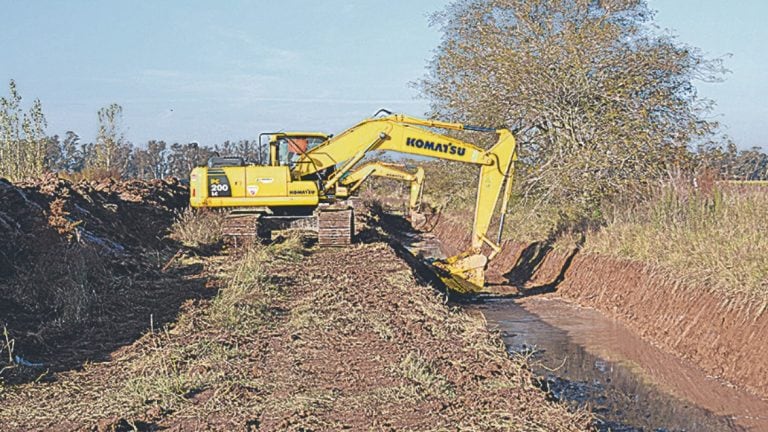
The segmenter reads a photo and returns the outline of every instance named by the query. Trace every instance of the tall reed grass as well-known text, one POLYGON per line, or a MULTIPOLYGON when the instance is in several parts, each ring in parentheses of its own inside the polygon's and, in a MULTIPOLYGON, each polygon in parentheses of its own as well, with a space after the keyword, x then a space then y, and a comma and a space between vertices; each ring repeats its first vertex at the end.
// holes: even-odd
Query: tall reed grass
POLYGON ((607 223, 604 228, 587 236, 585 251, 612 255, 652 264, 671 270, 694 283, 746 300, 757 300, 764 305, 768 300, 768 187, 753 185, 712 184, 696 188, 682 182, 660 185, 647 201, 630 205, 620 204, 606 210, 607 223))

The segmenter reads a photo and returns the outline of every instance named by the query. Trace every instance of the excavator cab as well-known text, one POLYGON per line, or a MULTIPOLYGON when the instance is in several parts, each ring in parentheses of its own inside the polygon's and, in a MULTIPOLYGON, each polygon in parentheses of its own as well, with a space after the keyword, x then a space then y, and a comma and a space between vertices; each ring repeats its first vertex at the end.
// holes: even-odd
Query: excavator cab
POLYGON ((270 150, 270 155, 269 166, 286 166, 293 170, 299 158, 307 152, 313 149, 327 140, 329 136, 325 134, 316 132, 281 132, 265 134, 269 137, 268 143, 270 150))

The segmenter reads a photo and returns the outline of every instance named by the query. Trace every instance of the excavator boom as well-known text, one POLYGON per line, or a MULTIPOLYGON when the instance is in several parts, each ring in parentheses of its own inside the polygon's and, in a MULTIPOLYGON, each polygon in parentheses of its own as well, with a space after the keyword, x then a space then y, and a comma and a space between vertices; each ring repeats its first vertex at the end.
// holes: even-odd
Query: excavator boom
POLYGON ((492 129, 447 122, 420 119, 403 115, 390 115, 382 117, 367 119, 307 152, 299 158, 293 171, 295 179, 308 179, 327 168, 336 167, 335 171, 324 183, 324 191, 331 191, 344 176, 371 151, 390 151, 480 165, 480 172, 477 196, 474 208, 472 238, 471 245, 466 251, 435 265, 452 276, 444 280, 453 288, 461 292, 481 290, 484 284, 484 271, 488 261, 500 251, 500 246, 489 239, 487 235, 494 212, 501 197, 501 222, 508 203, 514 171, 514 162, 517 158, 516 142, 512 133, 506 129, 492 129), (487 150, 464 141, 426 129, 466 130, 497 133, 497 143, 487 150), (481 252, 485 244, 492 250, 487 256, 481 252))

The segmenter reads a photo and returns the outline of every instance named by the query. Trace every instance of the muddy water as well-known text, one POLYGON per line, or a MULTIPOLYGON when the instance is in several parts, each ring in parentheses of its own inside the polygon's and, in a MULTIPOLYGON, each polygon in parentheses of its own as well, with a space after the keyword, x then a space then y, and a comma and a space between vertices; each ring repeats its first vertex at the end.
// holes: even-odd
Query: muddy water
MULTIPOLYGON (((511 354, 530 356, 535 373, 540 377, 541 385, 557 399, 592 410, 600 420, 597 426, 601 431, 701 431, 705 432, 734 431, 768 431, 768 402, 708 376, 697 367, 659 349, 645 341, 621 324, 604 316, 595 310, 580 307, 551 295, 523 299, 488 297, 479 297, 465 304, 466 309, 482 311, 490 327, 499 330, 511 354)), ((424 259, 444 257, 438 241, 433 237, 401 233, 397 237, 412 254, 424 259)))
POLYGON ((621 324, 607 318, 595 310, 582 308, 556 298, 532 298, 524 300, 484 298, 466 307, 482 311, 491 327, 499 330, 511 353, 530 355, 534 363, 534 370, 542 379, 542 385, 550 390, 555 397, 576 405, 590 407, 603 421, 602 430, 695 431, 768 431, 768 402, 708 377, 699 369, 660 350, 641 339, 621 324))

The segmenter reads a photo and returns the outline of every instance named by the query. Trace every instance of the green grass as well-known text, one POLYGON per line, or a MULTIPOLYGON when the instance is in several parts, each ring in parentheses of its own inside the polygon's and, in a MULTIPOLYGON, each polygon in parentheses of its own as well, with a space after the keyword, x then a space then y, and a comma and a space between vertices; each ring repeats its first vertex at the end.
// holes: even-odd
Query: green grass
POLYGON ((660 266, 673 271, 683 279, 742 299, 755 300, 764 305, 768 299, 768 188, 749 188, 720 185, 707 192, 683 186, 666 185, 657 189, 653 199, 631 206, 618 206, 612 209, 605 228, 588 236, 584 251, 611 255, 660 266))

